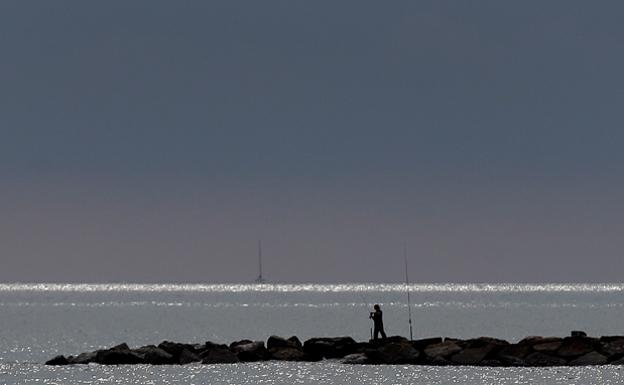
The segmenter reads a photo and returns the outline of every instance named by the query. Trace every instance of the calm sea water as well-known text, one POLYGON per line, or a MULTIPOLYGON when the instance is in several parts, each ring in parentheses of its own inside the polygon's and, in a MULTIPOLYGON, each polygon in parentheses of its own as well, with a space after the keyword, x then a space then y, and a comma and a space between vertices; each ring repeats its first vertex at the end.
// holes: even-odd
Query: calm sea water
MULTIPOLYGON (((186 342, 229 342, 245 338, 266 340, 269 335, 298 336, 303 340, 316 336, 352 336, 358 340, 368 340, 371 325, 367 316, 374 303, 382 304, 387 334, 408 336, 406 286, 397 284, 285 285, 220 285, 46 284, 0 284, 0 384, 312 384, 316 383, 363 384, 624 384, 624 370, 615 366, 572 368, 500 368, 385 366, 351 366, 329 361, 317 363, 292 363, 276 362, 232 365, 142 366, 107 367, 96 365, 61 367, 47 367, 41 363, 58 354, 73 354, 126 342, 132 346, 156 344, 163 340, 186 342)), ((466 338, 486 335, 516 341, 528 335, 565 336, 572 330, 584 330, 593 336, 624 334, 623 284, 551 284, 537 285, 499 284, 444 284, 420 285, 410 285, 415 338, 442 336, 466 338)))

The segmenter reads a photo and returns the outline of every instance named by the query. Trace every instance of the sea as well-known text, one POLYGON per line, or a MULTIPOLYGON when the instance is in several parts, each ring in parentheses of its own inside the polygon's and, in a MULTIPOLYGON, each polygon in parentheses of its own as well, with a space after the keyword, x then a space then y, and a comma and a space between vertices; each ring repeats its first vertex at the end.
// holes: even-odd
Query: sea
POLYGON ((59 354, 70 355, 125 343, 133 347, 169 341, 199 343, 208 341, 226 343, 242 339, 265 340, 272 335, 287 337, 296 335, 303 341, 311 337, 332 336, 349 336, 362 341, 369 340, 371 324, 368 315, 374 304, 381 304, 387 335, 409 336, 409 314, 411 310, 413 338, 442 337, 465 338, 491 336, 514 342, 531 335, 566 336, 573 330, 582 330, 593 336, 624 334, 624 284, 366 284, 112 284, 0 284, 0 384, 351 384, 580 384, 624 384, 624 368, 620 366, 529 368, 445 367, 398 365, 359 366, 342 364, 333 360, 310 363, 272 362, 211 365, 192 364, 181 366, 103 366, 95 364, 57 367, 43 365, 45 361, 59 354), (408 288, 410 293, 410 307, 407 298, 408 288))

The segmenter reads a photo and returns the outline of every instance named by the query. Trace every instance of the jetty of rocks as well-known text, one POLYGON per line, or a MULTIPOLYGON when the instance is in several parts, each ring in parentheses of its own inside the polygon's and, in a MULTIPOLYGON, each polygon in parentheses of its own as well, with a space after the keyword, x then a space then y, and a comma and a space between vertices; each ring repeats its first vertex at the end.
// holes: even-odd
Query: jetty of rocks
POLYGON ((284 338, 272 335, 265 341, 240 340, 227 345, 208 342, 201 344, 189 344, 164 341, 157 346, 150 345, 132 349, 125 343, 111 348, 82 353, 76 356, 58 356, 46 362, 47 365, 66 365, 95 363, 105 365, 147 364, 156 365, 170 365, 194 363, 211 364, 265 361, 271 360, 286 361, 319 361, 325 359, 333 359, 346 364, 379 364, 456 365, 507 367, 529 367, 603 365, 624 365, 624 336, 589 337, 583 332, 578 331, 567 337, 527 337, 516 343, 510 343, 504 340, 488 337, 468 339, 444 338, 439 337, 416 340, 411 340, 398 336, 390 337, 384 340, 357 342, 350 337, 312 338, 303 343, 296 337, 284 338))

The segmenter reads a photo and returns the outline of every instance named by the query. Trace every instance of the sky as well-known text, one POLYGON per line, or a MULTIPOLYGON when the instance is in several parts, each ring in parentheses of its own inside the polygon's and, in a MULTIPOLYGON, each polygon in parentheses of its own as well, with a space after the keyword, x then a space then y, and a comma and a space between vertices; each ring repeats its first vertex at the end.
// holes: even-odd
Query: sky
POLYGON ((401 282, 404 277, 403 252, 407 248, 409 276, 413 282, 620 282, 624 264, 623 170, 624 118, 624 3, 617 1, 390 1, 164 1, 7 0, 0 2, 0 282, 251 282, 257 277, 257 242, 262 239, 265 278, 271 282, 401 282))

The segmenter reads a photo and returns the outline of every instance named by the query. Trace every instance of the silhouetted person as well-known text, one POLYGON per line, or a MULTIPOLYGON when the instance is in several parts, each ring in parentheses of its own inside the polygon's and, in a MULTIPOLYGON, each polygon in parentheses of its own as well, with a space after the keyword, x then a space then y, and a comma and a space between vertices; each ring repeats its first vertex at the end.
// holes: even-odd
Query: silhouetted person
POLYGON ((374 334, 373 339, 376 340, 378 339, 378 334, 382 334, 381 335, 384 340, 386 336, 383 326, 382 312, 379 305, 375 303, 374 308, 375 311, 370 313, 369 318, 373 320, 374 324, 374 334))

